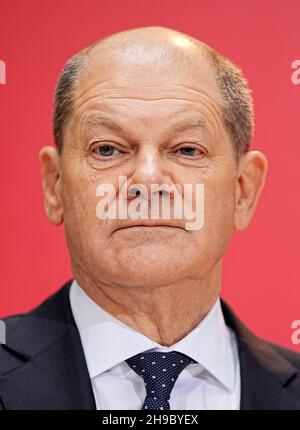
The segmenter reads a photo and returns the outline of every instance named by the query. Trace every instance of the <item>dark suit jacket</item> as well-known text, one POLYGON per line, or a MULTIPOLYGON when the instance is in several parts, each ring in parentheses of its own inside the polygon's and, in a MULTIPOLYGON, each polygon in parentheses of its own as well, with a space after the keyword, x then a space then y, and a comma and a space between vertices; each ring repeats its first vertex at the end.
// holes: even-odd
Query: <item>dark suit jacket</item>
MULTIPOLYGON (((79 334, 72 313, 69 300, 69 291, 71 280, 59 290, 31 312, 6 318, 7 344, 0 347, 0 409, 18 410, 54 410, 58 409, 69 410, 91 410, 96 408, 92 389, 79 334)), ((250 332, 237 318, 228 306, 222 300, 222 307, 226 323, 233 329, 237 336, 241 373, 241 409, 271 409, 300 410, 300 354, 288 350, 260 339, 250 332)))

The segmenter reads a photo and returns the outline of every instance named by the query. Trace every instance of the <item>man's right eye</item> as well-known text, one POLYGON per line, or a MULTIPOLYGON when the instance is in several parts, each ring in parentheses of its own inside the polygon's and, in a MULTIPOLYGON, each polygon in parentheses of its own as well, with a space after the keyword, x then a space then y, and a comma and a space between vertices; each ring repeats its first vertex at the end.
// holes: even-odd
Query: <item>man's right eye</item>
POLYGON ((105 145, 97 146, 97 147, 93 149, 93 151, 96 155, 98 157, 110 157, 113 155, 118 155, 113 151, 118 151, 119 154, 121 152, 115 147, 111 145, 107 145, 107 144, 105 145))

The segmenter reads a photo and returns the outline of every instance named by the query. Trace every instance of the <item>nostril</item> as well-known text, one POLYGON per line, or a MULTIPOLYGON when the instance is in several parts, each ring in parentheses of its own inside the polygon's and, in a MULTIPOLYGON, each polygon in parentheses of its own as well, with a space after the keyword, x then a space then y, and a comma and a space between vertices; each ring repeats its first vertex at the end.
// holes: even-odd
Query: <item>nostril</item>
POLYGON ((131 188, 128 192, 128 195, 131 196, 136 196, 141 194, 139 193, 141 193, 139 189, 135 187, 131 188))
POLYGON ((160 196, 167 195, 170 193, 166 190, 160 190, 159 193, 160 196))

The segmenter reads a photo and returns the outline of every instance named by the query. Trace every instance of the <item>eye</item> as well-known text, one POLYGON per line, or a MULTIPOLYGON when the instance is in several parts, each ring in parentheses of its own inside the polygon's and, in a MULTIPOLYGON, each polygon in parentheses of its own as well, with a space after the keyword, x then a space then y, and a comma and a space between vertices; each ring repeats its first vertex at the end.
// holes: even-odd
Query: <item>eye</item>
POLYGON ((202 151, 195 147, 190 145, 188 146, 183 146, 176 150, 176 152, 179 152, 180 154, 185 156, 189 158, 194 157, 194 158, 200 155, 204 155, 204 151, 202 151))
POLYGON ((179 149, 180 153, 184 155, 190 156, 194 155, 196 151, 196 149, 192 147, 184 147, 179 149))
POLYGON ((112 145, 106 144, 98 146, 92 150, 96 154, 96 156, 106 158, 106 157, 110 157, 113 155, 118 155, 120 152, 117 148, 112 145), (115 152, 116 151, 118 152, 115 152))

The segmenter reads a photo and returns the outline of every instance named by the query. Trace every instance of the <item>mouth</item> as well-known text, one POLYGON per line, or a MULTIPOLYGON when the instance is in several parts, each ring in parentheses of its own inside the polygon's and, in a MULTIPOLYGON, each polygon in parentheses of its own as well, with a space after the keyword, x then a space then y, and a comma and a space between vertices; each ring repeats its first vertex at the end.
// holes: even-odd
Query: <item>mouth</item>
POLYGON ((177 229, 184 230, 184 228, 180 226, 174 224, 168 223, 156 222, 150 221, 152 222, 148 222, 142 221, 144 222, 137 222, 119 227, 115 230, 115 232, 121 230, 145 230, 149 231, 154 230, 172 230, 177 229))
POLYGON ((178 227, 174 227, 167 225, 155 225, 151 226, 147 225, 132 225, 134 226, 124 227, 119 229, 125 229, 141 228, 150 229, 167 228, 180 228, 178 227))

